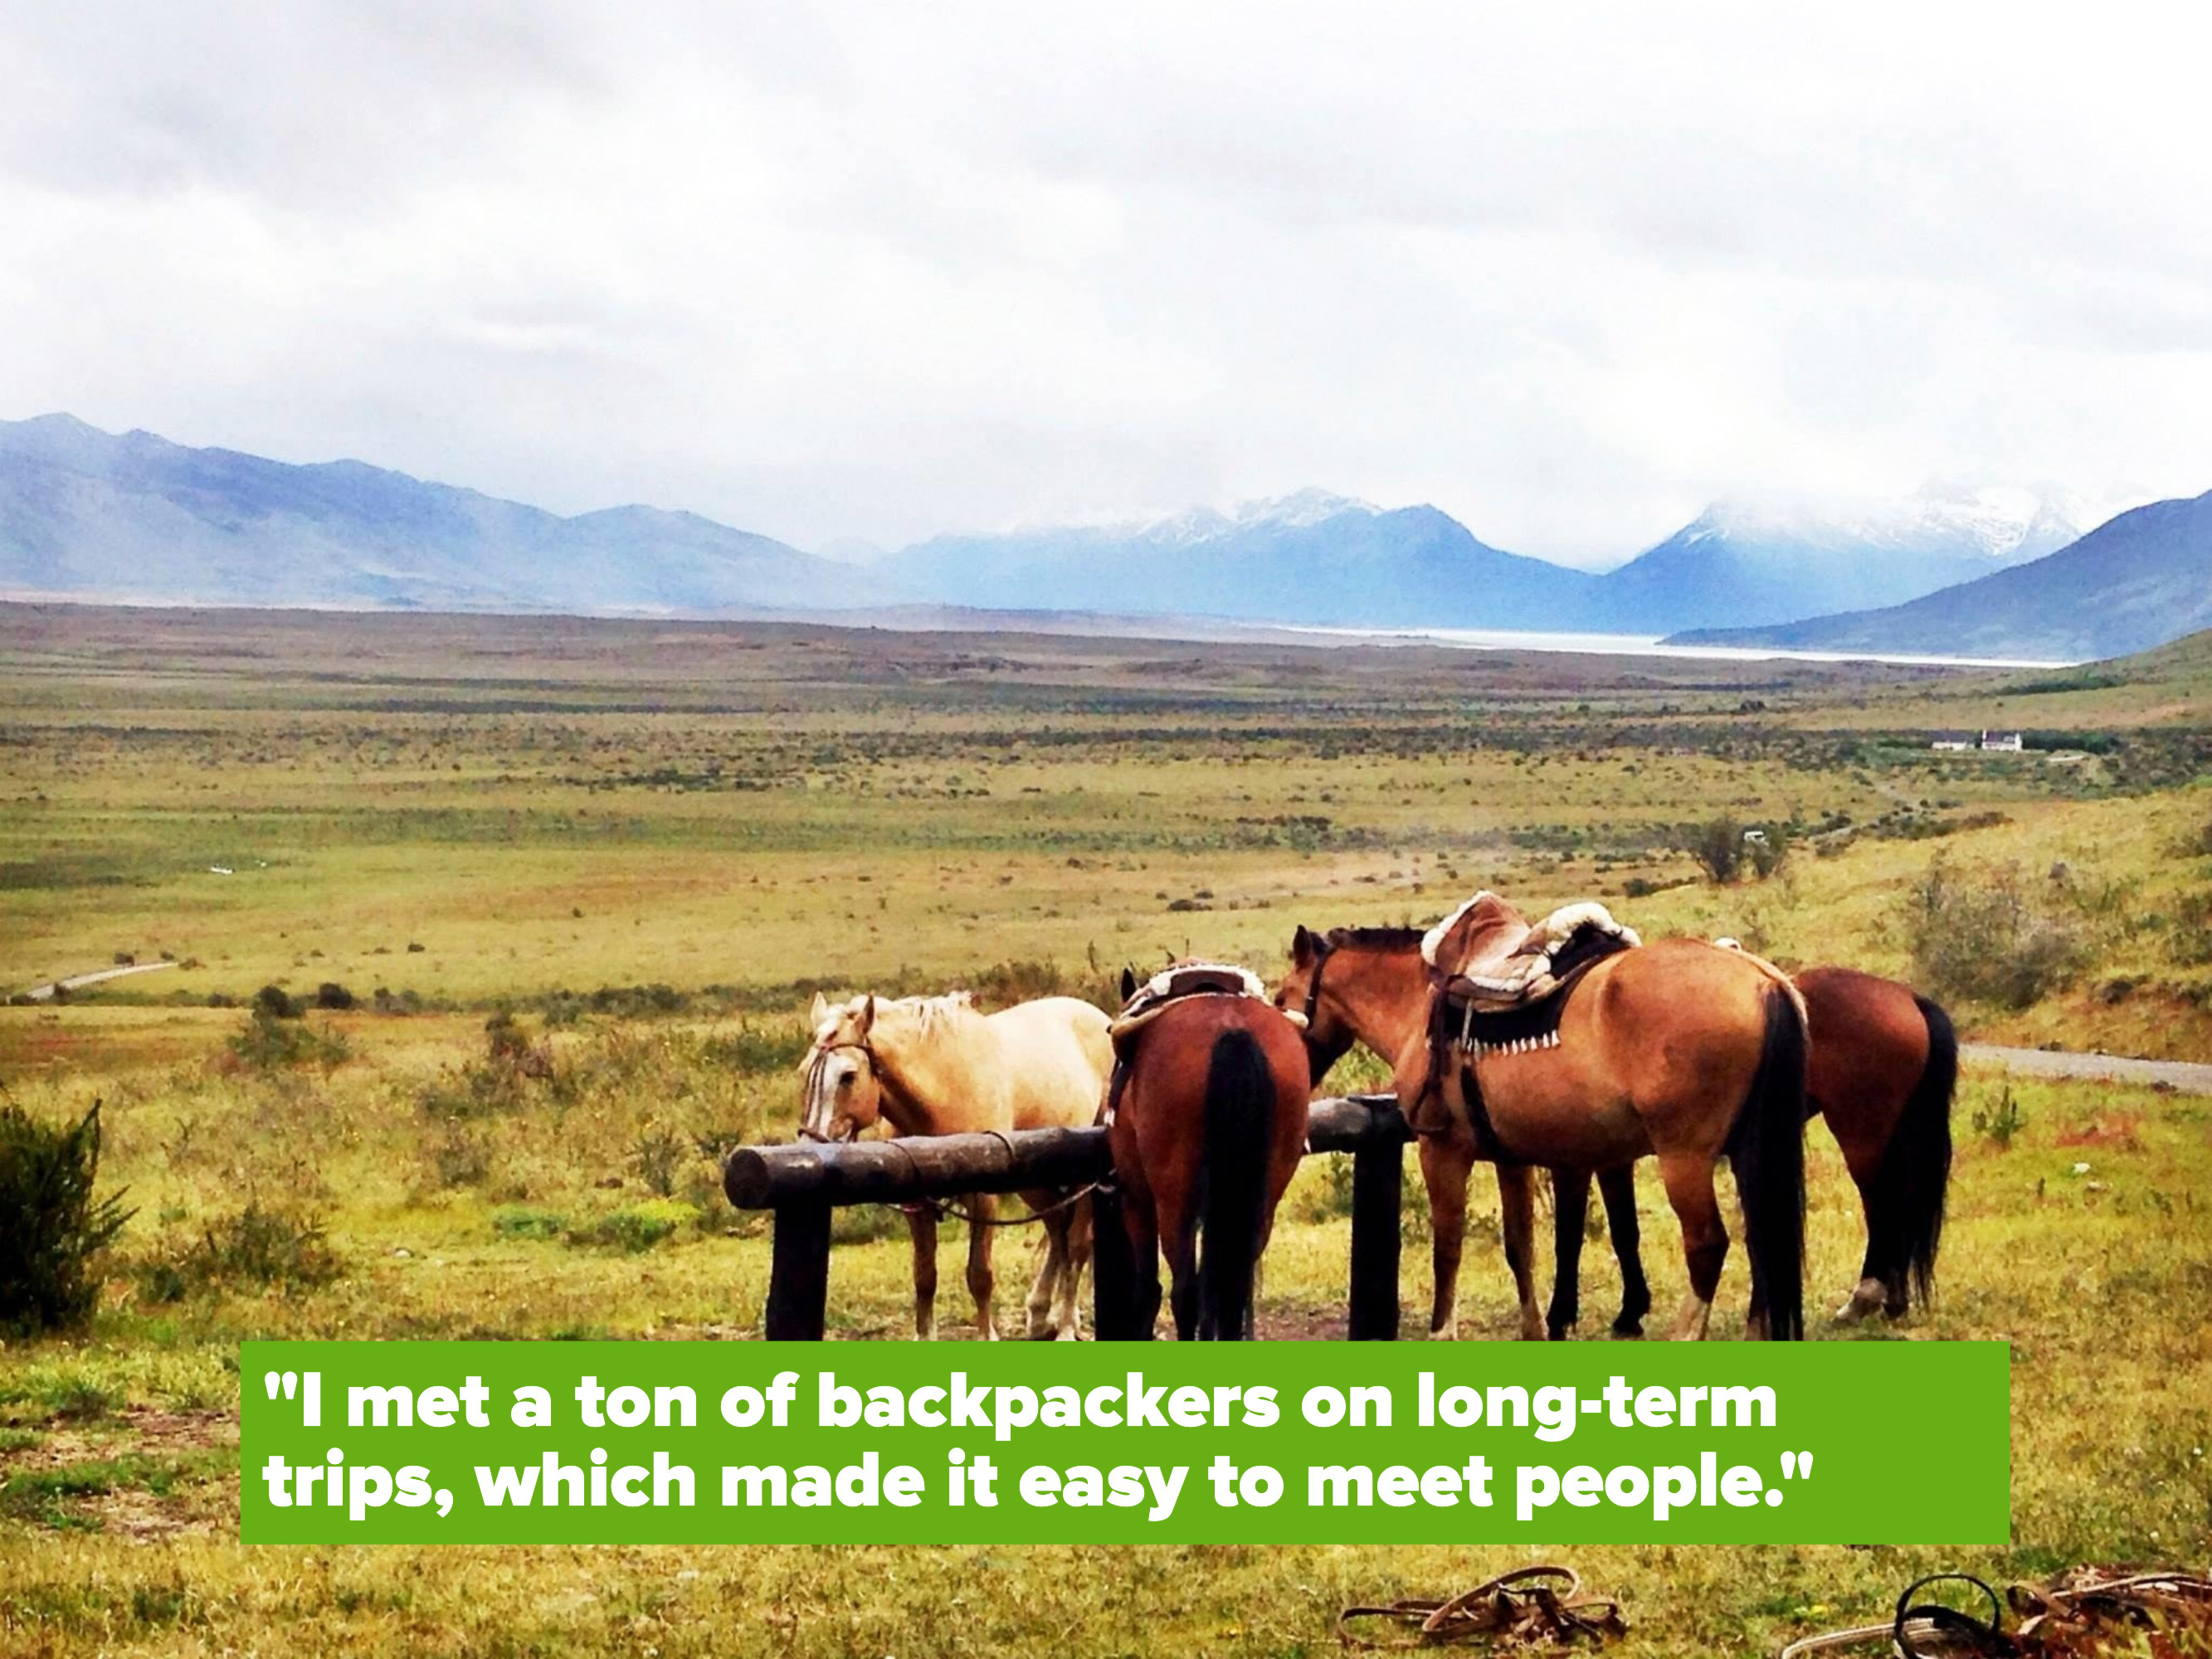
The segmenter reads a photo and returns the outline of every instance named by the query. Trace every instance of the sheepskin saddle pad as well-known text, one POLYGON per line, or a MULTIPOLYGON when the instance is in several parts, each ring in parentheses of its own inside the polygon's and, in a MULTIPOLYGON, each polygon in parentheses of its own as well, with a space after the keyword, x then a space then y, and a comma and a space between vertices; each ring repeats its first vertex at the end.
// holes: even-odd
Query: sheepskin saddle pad
POLYGON ((1437 1012, 1451 1038, 1478 1058, 1490 1052, 1521 1052, 1559 1045, 1558 1024, 1567 992, 1588 969, 1604 958, 1641 944, 1638 936, 1595 902, 1567 904, 1532 925, 1509 913, 1460 940, 1455 963, 1437 959, 1458 916, 1440 924, 1424 940, 1424 956, 1443 983, 1437 1012))
MULTIPOLYGON (((1268 1001, 1267 984, 1255 974, 1243 966, 1199 961, 1175 963, 1135 988, 1110 1028, 1116 1050, 1172 1004, 1194 996, 1240 996, 1268 1001)), ((1284 1016, 1296 1024, 1304 1024, 1303 1016, 1287 1013, 1284 1016)))

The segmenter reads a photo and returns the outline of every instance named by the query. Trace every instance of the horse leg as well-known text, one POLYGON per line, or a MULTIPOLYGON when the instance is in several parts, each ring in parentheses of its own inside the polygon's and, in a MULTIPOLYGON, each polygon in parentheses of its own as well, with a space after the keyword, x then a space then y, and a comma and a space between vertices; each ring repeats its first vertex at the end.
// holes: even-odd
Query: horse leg
POLYGON ((1730 1241, 1713 1186, 1714 1159, 1696 1154, 1675 1153, 1659 1158, 1661 1177, 1681 1226, 1690 1285, 1670 1334, 1676 1340, 1702 1340, 1707 1333, 1712 1304, 1730 1241))
POLYGON ((1904 1311, 1905 1267, 1890 1236, 1891 1231, 1875 1199, 1875 1182, 1881 1162, 1878 1149, 1871 1158, 1850 1156, 1857 1148, 1845 1147, 1846 1161, 1861 1199, 1868 1239, 1860 1280, 1833 1316, 1838 1324, 1855 1324, 1895 1304, 1896 1313, 1904 1311))
POLYGON ((1419 1141, 1419 1163, 1431 1206, 1434 1287, 1431 1334, 1436 1340, 1456 1339, 1456 1284, 1462 1253, 1466 1219, 1467 1188, 1474 1160, 1473 1144, 1453 1135, 1424 1135, 1419 1141))
POLYGON ((1160 1242, 1157 1214, 1149 1200, 1140 1200, 1134 1194, 1124 1195, 1125 1227, 1130 1252, 1132 1294, 1134 1303, 1132 1334, 1138 1340, 1154 1340, 1162 1295, 1160 1279, 1160 1242))
POLYGON ((1520 1305, 1522 1340, 1545 1340, 1548 1334, 1544 1317, 1539 1308, 1533 1273, 1535 1194, 1534 1170, 1528 1166, 1501 1164, 1496 1166, 1500 1196, 1503 1239, 1507 1264, 1515 1279, 1520 1305))
POLYGON ((1094 1217, 1091 1200, 1087 1197, 1078 1200, 1065 1212, 1066 1224, 1063 1232, 1063 1262, 1059 1296, 1054 1316, 1058 1340, 1080 1340, 1080 1289, 1084 1272, 1091 1257, 1094 1217))
POLYGON ((938 1281, 937 1253, 938 1218, 933 1211, 919 1206, 907 1212, 913 1250, 914 1306, 916 1340, 928 1340, 935 1338, 934 1303, 938 1281))
MULTIPOLYGON (((1026 1334, 1032 1339, 1059 1333, 1054 1317, 1060 1279, 1066 1258, 1067 1212, 1064 1209, 1044 1214, 1040 1224, 1045 1235, 1045 1249, 1026 1300, 1026 1334)), ((1043 1212, 1055 1200, 1049 1194, 1023 1194, 1033 1212, 1043 1212)))
POLYGON ((1553 1170, 1555 1266, 1554 1288, 1546 1322, 1551 1340, 1561 1341, 1579 1321, 1579 1267, 1591 1177, 1588 1170, 1553 1170))
POLYGON ((1598 1173, 1597 1182, 1607 1218, 1611 1240, 1622 1277, 1622 1307, 1612 1327, 1616 1337, 1641 1337, 1644 1319, 1651 1309, 1650 1290, 1640 1261, 1640 1230, 1636 1199, 1634 1165, 1627 1163, 1598 1173))
POLYGON ((991 1260, 994 1228, 990 1224, 996 1206, 994 1195, 976 1193, 969 1197, 969 1233, 967 1283, 975 1305, 979 1340, 988 1341, 998 1340, 993 1310, 994 1283, 991 1260))

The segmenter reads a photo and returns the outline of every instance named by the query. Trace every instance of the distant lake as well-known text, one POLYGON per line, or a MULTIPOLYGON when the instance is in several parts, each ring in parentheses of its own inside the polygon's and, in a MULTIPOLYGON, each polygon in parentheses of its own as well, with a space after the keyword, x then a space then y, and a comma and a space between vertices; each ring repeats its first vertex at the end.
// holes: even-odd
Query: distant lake
POLYGON ((1659 637, 1618 634, 1439 629, 1401 629, 1272 624, 1269 630, 1358 642, 1439 645, 1460 648, 1747 661, 1788 659, 1817 662, 1874 661, 1895 665, 1990 668, 2030 668, 2073 665, 2064 659, 1971 657, 1866 652, 1808 651, 1774 647, 1667 645, 1659 637))

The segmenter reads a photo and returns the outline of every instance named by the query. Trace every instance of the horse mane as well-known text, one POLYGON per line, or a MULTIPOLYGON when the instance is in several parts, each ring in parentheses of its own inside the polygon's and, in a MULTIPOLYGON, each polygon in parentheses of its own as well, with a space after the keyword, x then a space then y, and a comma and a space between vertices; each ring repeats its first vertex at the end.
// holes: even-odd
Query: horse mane
POLYGON ((1360 927, 1340 927, 1331 929, 1326 936, 1326 942, 1333 948, 1363 948, 1384 951, 1401 951, 1418 946, 1423 939, 1425 930, 1411 926, 1364 926, 1360 927))
POLYGON ((933 996, 913 996, 878 1001, 878 1018, 888 1012, 913 1021, 921 1036, 929 1037, 937 1035, 941 1029, 957 1023, 962 1015, 971 1015, 976 1012, 973 994, 963 989, 933 996))

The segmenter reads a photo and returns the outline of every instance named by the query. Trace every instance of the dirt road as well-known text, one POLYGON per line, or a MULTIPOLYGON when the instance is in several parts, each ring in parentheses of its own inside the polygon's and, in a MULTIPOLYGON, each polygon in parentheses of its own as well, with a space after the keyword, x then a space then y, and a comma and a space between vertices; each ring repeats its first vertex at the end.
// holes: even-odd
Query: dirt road
POLYGON ((2166 1084, 2179 1092, 2197 1095, 2212 1095, 2212 1064, 2143 1060, 2102 1054, 2027 1049, 1968 1043, 1960 1045, 1961 1060, 1970 1066, 2008 1070, 2028 1076, 2049 1079, 2100 1079, 2136 1084, 2166 1084))

